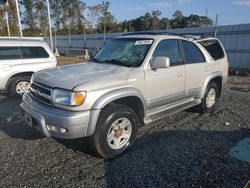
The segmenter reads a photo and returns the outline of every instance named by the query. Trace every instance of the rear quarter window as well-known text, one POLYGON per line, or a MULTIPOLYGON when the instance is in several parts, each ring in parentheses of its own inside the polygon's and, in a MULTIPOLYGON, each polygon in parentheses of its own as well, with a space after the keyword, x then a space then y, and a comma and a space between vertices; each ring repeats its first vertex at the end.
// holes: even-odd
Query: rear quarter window
POLYGON ((224 58, 225 55, 223 50, 221 46, 217 40, 210 40, 206 41, 204 41, 200 42, 200 43, 208 52, 214 60, 216 60, 224 58))
POLYGON ((0 60, 4 60, 17 59, 21 59, 20 53, 18 47, 0 47, 0 60))
POLYGON ((20 53, 21 51, 22 58, 48 58, 49 56, 49 55, 46 50, 42 47, 20 47, 20 53))

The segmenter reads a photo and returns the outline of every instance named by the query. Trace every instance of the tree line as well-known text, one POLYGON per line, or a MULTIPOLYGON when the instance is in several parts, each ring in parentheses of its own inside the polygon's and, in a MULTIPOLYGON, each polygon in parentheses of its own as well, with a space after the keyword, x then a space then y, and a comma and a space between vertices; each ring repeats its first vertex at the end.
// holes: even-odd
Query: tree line
MULTIPOLYGON (((51 12, 53 28, 53 33, 58 35, 75 34, 113 32, 118 32, 139 31, 167 29, 173 28, 200 27, 204 27, 213 26, 213 20, 206 16, 201 16, 196 14, 192 14, 188 16, 183 15, 180 10, 175 11, 172 18, 161 17, 162 13, 158 10, 154 10, 134 19, 121 21, 117 21, 117 20, 110 10, 110 1, 103 1, 102 3, 91 6, 89 6, 82 0, 50 0, 51 12)), ((48 24, 48 17, 46 0, 20 0, 21 17, 24 36, 47 36, 49 31, 48 24)), ((0 36, 7 36, 7 29, 5 15, 5 11, 7 11, 10 25, 11 35, 19 35, 18 28, 15 0, 8 0, 9 6, 0 6, 0 36)))

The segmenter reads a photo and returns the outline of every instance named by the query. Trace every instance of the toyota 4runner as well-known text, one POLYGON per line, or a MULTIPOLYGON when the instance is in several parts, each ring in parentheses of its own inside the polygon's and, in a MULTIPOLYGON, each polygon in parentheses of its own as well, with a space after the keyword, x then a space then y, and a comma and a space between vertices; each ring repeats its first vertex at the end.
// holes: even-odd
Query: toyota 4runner
POLYGON ((164 116, 196 106, 203 113, 213 110, 228 76, 228 60, 224 49, 220 41, 215 38, 197 38, 166 35, 158 33, 137 33, 119 37, 107 42, 100 52, 90 61, 85 63, 60 67, 35 73, 32 77, 30 91, 24 94, 21 106, 24 112, 25 121, 28 125, 37 129, 45 136, 66 139, 71 139, 83 137, 89 137, 92 147, 97 154, 104 158, 112 158, 123 152, 135 142, 138 127, 156 120, 164 116))

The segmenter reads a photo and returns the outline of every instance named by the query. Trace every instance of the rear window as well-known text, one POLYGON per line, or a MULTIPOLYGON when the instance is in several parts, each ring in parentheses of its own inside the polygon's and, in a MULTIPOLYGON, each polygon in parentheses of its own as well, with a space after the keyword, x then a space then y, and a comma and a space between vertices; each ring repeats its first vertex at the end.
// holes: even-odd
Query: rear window
POLYGON ((214 60, 216 60, 224 58, 225 55, 224 54, 223 50, 221 46, 217 40, 210 40, 208 41, 203 41, 199 43, 209 52, 209 53, 214 60))
POLYGON ((20 53, 18 47, 0 47, 0 60, 16 59, 20 59, 21 58, 20 53))
POLYGON ((48 58, 49 56, 49 55, 44 48, 40 47, 20 47, 21 55, 22 53, 22 58, 48 58))

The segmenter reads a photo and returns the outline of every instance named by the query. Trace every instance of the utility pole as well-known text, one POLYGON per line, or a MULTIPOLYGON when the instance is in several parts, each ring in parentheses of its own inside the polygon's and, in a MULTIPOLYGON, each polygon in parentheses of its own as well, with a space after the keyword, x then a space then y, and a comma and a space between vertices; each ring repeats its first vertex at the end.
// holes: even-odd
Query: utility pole
MULTIPOLYGON (((103 32, 104 36, 103 34, 104 43, 105 45, 106 39, 106 23, 107 19, 106 21, 107 17, 106 19, 107 14, 106 10, 107 11, 105 7, 104 18, 104 26, 103 30, 104 34, 103 32)), ((105 4, 104 6, 106 6, 107 0, 103 1, 105 4)))
POLYGON ((104 28, 104 34, 103 39, 104 37, 104 43, 106 40, 106 19, 105 17, 104 28))
POLYGON ((206 7, 205 20, 206 20, 203 26, 203 27, 207 27, 207 23, 208 25, 207 20, 208 16, 207 18, 208 14, 208 9, 206 7))
POLYGON ((54 40, 55 48, 55 55, 56 57, 60 56, 60 55, 57 48, 57 39, 56 30, 55 33, 55 42, 54 40))
POLYGON ((215 27, 214 36, 217 37, 217 30, 218 20, 218 16, 219 16, 217 12, 216 16, 215 27))
POLYGON ((21 23, 20 16, 19 5, 18 0, 15 0, 16 4, 17 15, 18 19, 19 27, 20 35, 21 39, 23 36, 21 23))
POLYGON ((10 37, 10 33, 9 22, 8 10, 8 6, 9 6, 8 0, 7 0, 5 4, 6 8, 5 6, 6 9, 5 14, 7 27, 8 35, 8 37, 10 37))
POLYGON ((50 39, 50 45, 52 52, 53 50, 53 46, 52 31, 51 19, 50 10, 50 5, 49 0, 47 0, 47 7, 48 13, 49 25, 50 39))
POLYGON ((82 14, 80 17, 80 21, 82 22, 83 26, 83 31, 84 33, 83 32, 84 42, 84 47, 86 47, 86 33, 85 22, 85 18, 82 14))

